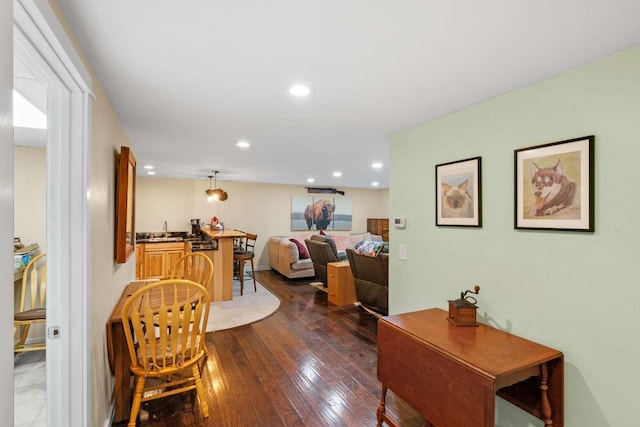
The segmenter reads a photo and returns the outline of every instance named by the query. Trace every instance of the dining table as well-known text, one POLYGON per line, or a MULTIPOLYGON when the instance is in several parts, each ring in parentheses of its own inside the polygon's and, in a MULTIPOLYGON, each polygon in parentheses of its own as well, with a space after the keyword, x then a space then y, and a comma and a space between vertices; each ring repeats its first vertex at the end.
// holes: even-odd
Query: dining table
MULTIPOLYGON (((140 288, 150 283, 157 281, 156 279, 131 282, 125 287, 108 320, 106 326, 107 348, 109 364, 114 378, 114 400, 115 412, 114 423, 128 420, 131 408, 131 398, 133 390, 132 375, 130 370, 131 362, 128 346, 122 320, 122 309, 127 300, 140 288)), ((162 298, 159 289, 152 289, 149 294, 140 299, 140 304, 147 304, 144 300, 148 297, 148 303, 152 309, 161 305, 162 298)), ((164 299, 165 303, 170 303, 171 296, 165 294, 164 299)), ((178 298, 182 299, 187 295, 186 291, 181 294, 178 290, 178 298)))
POLYGON ((106 332, 108 359, 111 371, 114 376, 114 399, 115 413, 114 422, 119 422, 127 420, 130 415, 132 386, 130 366, 131 362, 124 330, 122 322, 122 308, 129 297, 137 290, 151 281, 144 280, 131 282, 125 287, 108 320, 106 326, 106 332))

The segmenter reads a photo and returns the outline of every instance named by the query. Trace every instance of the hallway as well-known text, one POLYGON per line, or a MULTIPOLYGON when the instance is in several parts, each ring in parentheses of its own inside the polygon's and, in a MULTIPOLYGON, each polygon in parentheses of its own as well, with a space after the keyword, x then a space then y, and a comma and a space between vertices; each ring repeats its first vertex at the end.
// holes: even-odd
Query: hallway
MULTIPOLYGON (((202 421, 198 410, 192 410, 195 394, 177 396, 150 402, 145 406, 139 426, 167 427, 172 426, 267 426, 271 427, 282 426, 374 426, 381 388, 376 376, 376 351, 377 329, 376 318, 354 306, 341 307, 328 306, 326 293, 318 291, 306 281, 289 280, 272 271, 260 271, 256 273, 257 280, 281 299, 280 309, 266 319, 244 326, 208 334, 209 357, 203 378, 208 385, 209 407, 210 417, 202 421)), ((423 426, 424 421, 414 410, 388 392, 387 410, 403 427, 423 426)), ((117 427, 127 425, 121 422, 117 427)))

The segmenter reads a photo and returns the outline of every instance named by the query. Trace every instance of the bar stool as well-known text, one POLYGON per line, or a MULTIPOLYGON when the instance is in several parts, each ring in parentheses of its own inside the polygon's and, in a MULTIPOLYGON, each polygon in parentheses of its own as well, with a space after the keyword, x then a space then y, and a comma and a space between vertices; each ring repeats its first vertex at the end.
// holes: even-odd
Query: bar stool
POLYGON ((255 279, 254 262, 254 249, 257 238, 256 234, 247 233, 241 244, 241 249, 234 250, 234 261, 238 274, 238 278, 240 282, 240 289, 241 295, 243 295, 244 285, 244 265, 246 261, 250 261, 253 280, 254 282, 254 291, 257 291, 255 279))

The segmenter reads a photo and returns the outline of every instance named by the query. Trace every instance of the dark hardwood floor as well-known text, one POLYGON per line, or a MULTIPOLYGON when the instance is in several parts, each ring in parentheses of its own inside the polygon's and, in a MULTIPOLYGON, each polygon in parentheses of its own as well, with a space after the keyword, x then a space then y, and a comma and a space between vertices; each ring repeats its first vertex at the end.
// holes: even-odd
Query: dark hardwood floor
MULTIPOLYGON (((257 280, 281 299, 281 305, 277 312, 267 318, 249 325, 207 334, 209 355, 203 375, 208 399, 210 417, 202 419, 195 398, 195 392, 152 401, 143 405, 143 419, 139 421, 138 426, 259 426, 263 427, 286 426, 375 426, 377 408, 381 393, 381 386, 376 376, 376 360, 377 318, 354 306, 340 308, 328 304, 326 294, 309 285, 309 281, 289 280, 272 271, 256 272, 257 280)), ((413 409, 389 392, 387 396, 387 412, 403 427, 423 426, 424 421, 413 409)), ((119 422, 118 427, 127 425, 119 422)))

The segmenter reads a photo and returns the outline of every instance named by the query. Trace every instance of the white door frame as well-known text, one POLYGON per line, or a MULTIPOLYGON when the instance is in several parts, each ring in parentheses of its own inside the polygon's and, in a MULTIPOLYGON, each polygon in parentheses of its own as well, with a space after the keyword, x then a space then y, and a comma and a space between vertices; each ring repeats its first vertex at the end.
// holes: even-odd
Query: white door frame
POLYGON ((47 170, 47 242, 46 246, 48 278, 47 307, 47 332, 56 327, 60 332, 56 338, 47 337, 47 426, 84 427, 90 424, 91 397, 90 342, 91 225, 90 196, 91 154, 90 132, 91 114, 91 78, 47 0, 14 0, 14 54, 34 70, 37 78, 47 83, 48 91, 47 170))
MULTIPOLYGON (((12 0, 0 0, 0 34, 0 243, 0 283, 4 284, 0 290, 0 343, 11 343, 14 337, 13 328, 13 313, 14 307, 13 286, 7 285, 13 282, 13 273, 11 259, 13 255, 13 248, 9 243, 13 238, 14 231, 13 184, 14 180, 13 165, 14 154, 13 147, 12 90, 13 86, 12 69, 13 58, 12 9, 12 0)), ((4 345, 0 347, 0 420, 13 420, 13 388, 14 378, 12 369, 14 357, 12 346, 4 345)))

